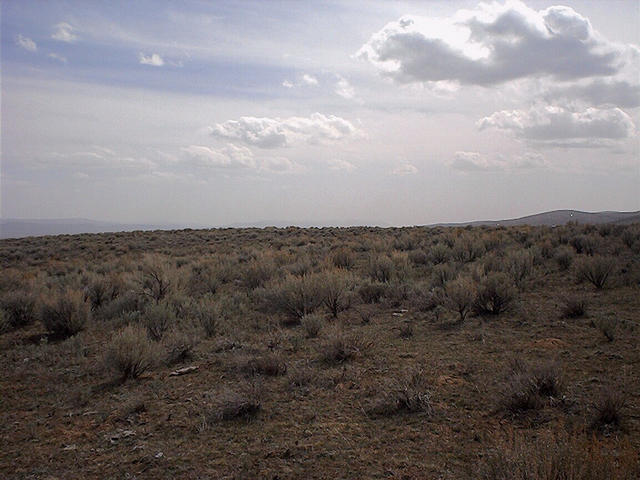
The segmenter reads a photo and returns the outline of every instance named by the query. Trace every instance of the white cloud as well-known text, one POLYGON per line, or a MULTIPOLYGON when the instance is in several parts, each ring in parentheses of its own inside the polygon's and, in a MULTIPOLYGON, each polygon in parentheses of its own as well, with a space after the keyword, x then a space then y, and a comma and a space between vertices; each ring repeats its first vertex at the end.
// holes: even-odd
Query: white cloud
POLYGON ((451 81, 462 84, 491 85, 527 77, 549 77, 563 80, 613 75, 623 67, 625 58, 631 50, 637 58, 637 48, 610 42, 593 30, 589 20, 568 7, 553 6, 537 12, 518 0, 511 0, 501 5, 497 3, 482 3, 474 10, 460 10, 453 17, 445 18, 402 16, 399 20, 388 24, 359 49, 356 55, 369 61, 384 74, 401 83, 451 81))
POLYGON ((54 25, 54 31, 51 37, 52 39, 68 43, 74 42, 77 38, 73 31, 74 29, 71 25, 65 22, 62 22, 54 25))
POLYGON ((352 85, 348 81, 348 80, 338 75, 338 80, 335 86, 335 93, 340 96, 346 99, 350 99, 354 98, 355 94, 355 90, 352 85))
POLYGON ((287 158, 279 156, 260 157, 256 157, 249 148, 232 144, 228 144, 224 147, 220 148, 214 148, 197 145, 191 145, 182 149, 185 155, 188 166, 204 168, 219 168, 231 170, 250 170, 259 172, 292 173, 301 170, 301 166, 287 158))
POLYGON ((301 80, 305 85, 314 86, 318 85, 318 81, 317 78, 311 75, 307 74, 303 74, 301 80))
POLYGON ((155 53, 147 57, 144 53, 139 53, 139 63, 144 65, 157 66, 163 66, 165 62, 164 61, 161 56, 155 53))
POLYGON ((352 123, 340 117, 332 115, 326 116, 320 113, 314 113, 308 117, 270 118, 242 117, 238 120, 231 120, 214 125, 210 130, 212 135, 216 137, 241 141, 247 144, 263 148, 271 148, 286 147, 298 142, 319 143, 326 141, 336 141, 352 136, 358 132, 352 123))
POLYGON ((633 136, 635 132, 635 126, 631 118, 625 112, 618 108, 599 109, 595 108, 588 108, 582 111, 575 111, 559 106, 535 106, 527 110, 499 111, 478 121, 476 126, 480 129, 495 128, 513 133, 516 137, 549 145, 562 145, 581 144, 586 141, 592 143, 602 140, 609 141, 622 139, 633 136))
POLYGON ((356 167, 351 163, 342 159, 334 158, 327 161, 327 162, 331 170, 354 171, 356 167))
POLYGON ((394 175, 398 175, 401 176, 414 174, 418 172, 418 169, 413 165, 409 163, 403 163, 395 168, 391 173, 394 175))
POLYGON ((297 81, 293 82, 287 79, 284 80, 282 84, 285 88, 308 87, 316 87, 319 83, 318 79, 315 76, 305 73, 299 77, 297 81))
POLYGON ((194 166, 205 167, 240 168, 256 168, 256 162, 250 149, 245 147, 230 144, 220 149, 214 149, 209 147, 197 145, 191 145, 182 149, 187 155, 190 164, 194 166))
POLYGON ((447 163, 452 168, 463 172, 486 171, 521 170, 539 168, 547 165, 544 157, 539 152, 525 152, 524 154, 512 156, 498 155, 491 156, 477 152, 461 151, 455 152, 453 160, 447 163))
POLYGON ((15 39, 17 45, 26 50, 31 52, 35 52, 37 50, 37 46, 35 42, 30 38, 24 36, 20 34, 18 34, 15 39))
POLYGON ((54 60, 58 61, 62 63, 67 63, 67 58, 59 54, 55 53, 50 53, 49 52, 48 57, 54 60))

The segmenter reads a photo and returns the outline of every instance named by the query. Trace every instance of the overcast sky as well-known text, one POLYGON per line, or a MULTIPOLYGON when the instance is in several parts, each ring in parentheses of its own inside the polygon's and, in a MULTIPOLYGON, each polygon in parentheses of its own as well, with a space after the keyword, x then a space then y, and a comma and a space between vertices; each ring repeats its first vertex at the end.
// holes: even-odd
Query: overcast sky
POLYGON ((479 3, 474 1, 385 2, 363 1, 171 1, 7 1, 1 2, 2 158, 1 210, 4 218, 86 218, 123 222, 216 225, 252 221, 333 222, 406 225, 512 217, 561 208, 592 210, 640 210, 640 4, 637 0, 599 1, 516 1, 479 3))

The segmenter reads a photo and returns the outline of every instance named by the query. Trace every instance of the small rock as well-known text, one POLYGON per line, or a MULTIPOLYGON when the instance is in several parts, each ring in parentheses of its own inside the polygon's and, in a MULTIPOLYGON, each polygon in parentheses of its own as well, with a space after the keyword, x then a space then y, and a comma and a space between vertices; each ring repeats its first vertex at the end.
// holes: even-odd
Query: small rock
POLYGON ((162 451, 157 452, 154 456, 154 458, 158 459, 163 457, 164 455, 162 451))

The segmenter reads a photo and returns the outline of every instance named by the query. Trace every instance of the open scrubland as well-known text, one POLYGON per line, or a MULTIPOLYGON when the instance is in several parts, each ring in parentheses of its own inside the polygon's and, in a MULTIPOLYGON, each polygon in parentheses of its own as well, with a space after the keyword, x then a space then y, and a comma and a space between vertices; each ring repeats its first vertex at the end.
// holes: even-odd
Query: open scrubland
POLYGON ((0 477, 21 479, 123 478, 325 478, 634 479, 640 477, 640 225, 571 225, 552 227, 245 229, 187 230, 42 237, 0 241, 0 477))

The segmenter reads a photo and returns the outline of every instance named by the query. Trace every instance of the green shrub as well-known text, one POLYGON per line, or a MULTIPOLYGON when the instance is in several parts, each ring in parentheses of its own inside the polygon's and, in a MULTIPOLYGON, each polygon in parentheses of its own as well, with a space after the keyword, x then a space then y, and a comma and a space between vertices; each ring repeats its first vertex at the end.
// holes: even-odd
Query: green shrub
POLYGON ((162 263, 156 259, 150 259, 141 266, 141 276, 139 280, 142 293, 157 303, 161 301, 170 291, 171 285, 164 267, 162 263))
POLYGON ((478 314, 490 314, 497 315, 507 310, 513 302, 516 296, 516 290, 510 277, 504 273, 500 272, 492 272, 482 279, 478 287, 473 309, 478 314))
POLYGON ((46 329, 54 335, 58 337, 66 338, 75 335, 84 329, 89 317, 89 306, 84 301, 83 296, 80 292, 70 291, 56 295, 50 300, 44 303, 41 310, 41 320, 46 329))
POLYGON ((346 271, 327 271, 321 275, 320 280, 323 292, 323 302, 326 307, 334 318, 338 317, 338 313, 348 309, 351 305, 351 292, 354 283, 352 278, 346 271))
POLYGON ((220 332, 222 320, 222 316, 217 306, 209 301, 202 301, 192 307, 192 314, 196 322, 203 330, 206 337, 210 338, 216 336, 220 332))
POLYGON ((36 299, 35 295, 21 291, 16 291, 5 295, 2 299, 1 306, 5 313, 5 323, 9 325, 11 329, 21 328, 32 324, 37 318, 36 303, 36 299))
POLYGON ((506 271, 511 277, 518 288, 522 289, 525 279, 530 276, 533 271, 534 265, 534 256, 530 251, 524 250, 520 250, 518 251, 512 252, 507 256, 506 263, 506 271))
POLYGON ((91 306, 91 310, 94 311, 106 304, 112 301, 120 294, 122 286, 120 283, 113 279, 102 278, 94 278, 85 289, 84 293, 85 299, 89 301, 91 306))
POLYGON ((139 312, 144 308, 144 299, 140 297, 134 292, 128 291, 118 296, 110 302, 102 304, 96 311, 94 316, 98 317, 104 320, 111 320, 122 316, 123 315, 139 312))
MULTIPOLYGON (((188 293, 192 296, 197 297, 208 294, 215 294, 218 288, 219 284, 217 273, 214 268, 210 263, 204 263, 200 264, 191 265, 191 271, 188 277, 186 287, 188 293)), ((163 294, 160 298, 164 297, 163 294)))
POLYGON ((615 267, 615 261, 612 257, 594 256, 593 257, 583 258, 576 264, 576 272, 578 280, 582 281, 586 280, 593 284, 598 289, 603 289, 615 267))
POLYGON ((355 257, 352 250, 345 247, 341 247, 333 252, 331 259, 334 265, 338 268, 350 269, 354 266, 355 262, 355 257))
POLYGON ((316 274, 297 276, 291 274, 285 278, 271 285, 262 291, 260 293, 264 307, 268 310, 285 314, 297 321, 306 315, 314 312, 321 306, 324 300, 323 286, 320 277, 316 274))
POLYGON ((177 318, 173 310, 165 303, 161 303, 159 304, 152 304, 145 310, 143 315, 144 319, 144 323, 147 328, 148 334, 151 339, 155 341, 160 341, 165 333, 166 332, 177 323, 177 318))
POLYGON ((394 271, 394 263, 392 259, 384 255, 374 255, 369 260, 367 268, 368 274, 373 281, 381 283, 388 283, 392 278, 394 271))
POLYGON ((467 315, 472 309, 476 295, 476 288, 474 283, 470 278, 460 277, 457 279, 446 283, 445 290, 445 298, 444 305, 449 309, 459 314, 459 322, 463 322, 467 315))
POLYGON ((555 259, 558 266, 561 271, 565 271, 568 270, 572 263, 574 258, 573 250, 567 247, 559 247, 556 251, 555 255, 555 259))

